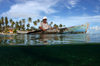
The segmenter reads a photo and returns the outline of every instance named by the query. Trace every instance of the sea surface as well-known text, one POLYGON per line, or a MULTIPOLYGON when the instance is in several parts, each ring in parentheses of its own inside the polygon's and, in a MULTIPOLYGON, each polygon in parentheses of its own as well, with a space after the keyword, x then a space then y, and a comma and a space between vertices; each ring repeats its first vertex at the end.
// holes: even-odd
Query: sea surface
POLYGON ((26 34, 22 35, 23 34, 20 34, 16 35, 0 35, 0 66, 100 66, 100 34, 28 34, 30 35, 26 34))
POLYGON ((0 35, 0 45, 49 45, 64 44, 75 44, 78 43, 76 44, 80 43, 78 44, 83 43, 100 43, 100 34, 18 34, 16 35, 0 35))

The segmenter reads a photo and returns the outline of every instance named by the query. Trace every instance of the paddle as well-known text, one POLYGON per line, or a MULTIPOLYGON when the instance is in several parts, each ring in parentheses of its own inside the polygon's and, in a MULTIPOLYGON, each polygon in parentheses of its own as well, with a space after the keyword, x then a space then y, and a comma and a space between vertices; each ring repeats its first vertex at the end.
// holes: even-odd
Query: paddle
POLYGON ((44 30, 36 30, 32 33, 42 32, 44 30))

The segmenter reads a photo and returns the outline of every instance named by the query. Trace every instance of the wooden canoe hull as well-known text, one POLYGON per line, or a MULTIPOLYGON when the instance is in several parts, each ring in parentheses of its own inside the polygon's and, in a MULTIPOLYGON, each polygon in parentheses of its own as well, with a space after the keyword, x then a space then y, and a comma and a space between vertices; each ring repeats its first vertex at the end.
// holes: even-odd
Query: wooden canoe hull
POLYGON ((73 34, 82 33, 86 33, 88 28, 88 25, 90 24, 83 24, 85 25, 74 26, 66 28, 56 29, 55 29, 44 31, 40 30, 36 31, 31 32, 33 31, 29 32, 27 31, 25 32, 20 32, 18 33, 27 34, 63 34, 72 33, 70 34, 75 33, 73 34))
POLYGON ((64 28, 56 30, 50 30, 52 31, 48 30, 44 32, 37 32, 37 34, 65 34, 69 33, 73 34, 82 33, 86 33, 88 29, 89 24, 83 24, 85 25, 74 26, 66 28, 64 28))
POLYGON ((22 34, 27 34, 29 32, 27 31, 23 31, 17 30, 17 33, 22 34))
POLYGON ((83 25, 75 26, 66 28, 62 33, 86 33, 88 29, 89 24, 85 24, 83 25))

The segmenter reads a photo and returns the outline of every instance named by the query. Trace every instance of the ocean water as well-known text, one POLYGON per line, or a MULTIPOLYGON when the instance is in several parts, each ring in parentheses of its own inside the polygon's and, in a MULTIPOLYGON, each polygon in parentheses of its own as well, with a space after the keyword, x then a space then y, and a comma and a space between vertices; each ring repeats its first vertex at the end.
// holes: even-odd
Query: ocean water
POLYGON ((78 43, 76 44, 80 43, 78 44, 83 43, 100 43, 100 34, 19 34, 17 35, 0 35, 0 45, 49 45, 64 44, 75 44, 78 43))
POLYGON ((100 34, 40 34, 35 34, 26 35, 28 34, 21 35, 23 34, 19 34, 17 35, 0 35, 0 66, 100 66, 100 34), (86 43, 88 44, 83 44, 86 43), (94 44, 91 44, 92 43, 94 44))

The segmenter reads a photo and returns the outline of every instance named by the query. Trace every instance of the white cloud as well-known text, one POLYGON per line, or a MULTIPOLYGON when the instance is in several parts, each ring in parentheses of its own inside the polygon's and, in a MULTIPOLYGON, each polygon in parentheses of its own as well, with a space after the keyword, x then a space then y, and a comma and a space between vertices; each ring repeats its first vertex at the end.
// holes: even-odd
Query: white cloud
POLYGON ((70 9, 74 7, 79 3, 77 2, 81 2, 78 0, 67 0, 66 4, 64 5, 69 9, 70 9))
POLYGON ((95 8, 94 12, 99 13, 100 11, 100 7, 98 6, 96 6, 96 10, 95 8))
POLYGON ((78 0, 68 0, 69 5, 71 5, 73 7, 77 4, 78 0))
POLYGON ((15 2, 22 2, 31 1, 33 0, 15 0, 15 2))
POLYGON ((94 26, 92 27, 89 28, 95 30, 100 30, 100 26, 94 26))
MULTIPOLYGON (((21 2, 12 6, 11 7, 9 11, 2 13, 2 16, 6 16, 15 17, 35 17, 40 15, 41 13, 42 12, 48 14, 54 13, 57 11, 52 8, 58 1, 56 0, 55 1, 51 0, 43 0, 45 1, 41 0, 36 0, 32 1, 22 0, 25 1, 21 3, 21 2)), ((18 1, 20 0, 15 0, 18 1)))
POLYGON ((66 17, 54 16, 54 17, 53 21, 58 24, 63 24, 69 27, 70 26, 79 25, 84 24, 88 22, 90 23, 95 22, 96 22, 100 23, 100 15, 96 16, 78 16, 66 17))

